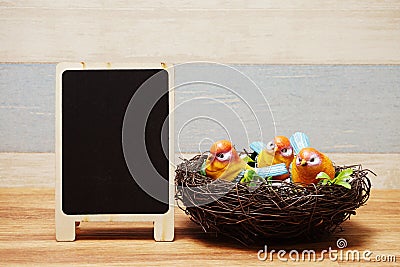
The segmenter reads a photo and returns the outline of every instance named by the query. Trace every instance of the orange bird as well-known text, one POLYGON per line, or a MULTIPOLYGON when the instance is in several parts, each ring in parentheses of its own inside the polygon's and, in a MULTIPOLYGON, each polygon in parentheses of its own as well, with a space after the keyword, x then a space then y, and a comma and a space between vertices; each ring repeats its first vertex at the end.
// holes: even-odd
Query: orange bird
MULTIPOLYGON (((265 146, 262 142, 253 142, 250 146, 254 151, 258 153, 257 162, 257 167, 264 167, 273 165, 281 163, 284 163, 288 171, 290 167, 290 165, 294 158, 293 149, 290 142, 288 138, 284 136, 277 136, 265 146)), ((274 179, 279 180, 283 180, 287 179, 290 175, 289 173, 279 176, 275 176, 274 179)))
POLYGON ((317 184, 319 180, 315 177, 321 172, 325 172, 332 180, 335 176, 335 170, 331 161, 327 156, 313 148, 306 147, 300 150, 300 151, 293 160, 291 173, 292 175, 292 182, 299 183, 310 184, 312 183, 317 184))
POLYGON ((206 166, 205 171, 208 177, 215 179, 219 178, 224 180, 231 181, 237 177, 240 172, 246 169, 247 164, 239 155, 229 140, 222 140, 216 142, 211 146, 210 150, 210 154, 206 161, 206 166))

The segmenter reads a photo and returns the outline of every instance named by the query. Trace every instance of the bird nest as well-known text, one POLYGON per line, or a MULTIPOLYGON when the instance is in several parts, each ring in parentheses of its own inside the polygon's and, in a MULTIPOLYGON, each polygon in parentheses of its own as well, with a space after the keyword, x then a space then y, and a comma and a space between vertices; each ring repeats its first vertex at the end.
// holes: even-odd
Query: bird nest
POLYGON ((189 160, 185 160, 177 167, 175 180, 176 186, 176 198, 180 207, 189 216, 191 220, 200 225, 205 232, 219 234, 231 237, 243 243, 248 244, 267 239, 314 240, 343 229, 339 226, 352 215, 356 214, 355 210, 366 203, 370 194, 371 183, 367 175, 372 172, 370 170, 362 169, 361 165, 345 166, 335 166, 336 172, 349 168, 354 169, 350 183, 351 190, 339 185, 332 184, 302 185, 281 181, 270 182, 258 181, 250 185, 229 182, 221 180, 214 180, 198 173, 206 157, 199 155, 189 160))

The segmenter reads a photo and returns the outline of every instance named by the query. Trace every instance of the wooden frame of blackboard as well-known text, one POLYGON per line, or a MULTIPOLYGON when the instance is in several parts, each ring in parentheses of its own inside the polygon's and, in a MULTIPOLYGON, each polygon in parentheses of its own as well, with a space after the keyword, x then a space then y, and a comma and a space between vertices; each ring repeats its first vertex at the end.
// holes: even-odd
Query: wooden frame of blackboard
POLYGON ((56 241, 74 241, 76 237, 76 222, 89 222, 93 221, 100 222, 114 221, 127 222, 150 221, 154 222, 154 239, 157 241, 172 241, 174 237, 174 187, 173 183, 174 171, 174 124, 173 118, 174 96, 173 84, 174 78, 174 73, 173 68, 164 63, 116 63, 88 63, 83 62, 79 63, 59 63, 56 68, 56 138, 55 142, 56 160, 55 220, 56 230, 56 241), (62 75, 65 70, 106 70, 108 69, 114 70, 119 69, 123 70, 128 69, 165 69, 168 73, 168 78, 169 122, 169 179, 169 194, 168 198, 169 202, 169 208, 167 212, 163 214, 88 214, 68 215, 63 212, 62 205, 62 92, 62 75))

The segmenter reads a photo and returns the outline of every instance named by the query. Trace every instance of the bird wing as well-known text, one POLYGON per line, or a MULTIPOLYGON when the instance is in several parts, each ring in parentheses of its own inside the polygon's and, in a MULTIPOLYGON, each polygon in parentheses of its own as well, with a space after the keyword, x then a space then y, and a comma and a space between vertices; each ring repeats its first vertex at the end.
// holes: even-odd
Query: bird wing
POLYGON ((284 163, 279 163, 281 164, 276 164, 271 166, 260 168, 247 168, 239 173, 236 178, 231 181, 234 182, 239 182, 245 176, 246 172, 250 170, 254 170, 259 177, 266 179, 264 178, 282 175, 288 173, 288 171, 284 163))
POLYGON ((234 180, 242 171, 246 169, 247 164, 245 161, 241 160, 237 161, 234 161, 230 162, 228 166, 223 170, 222 169, 218 178, 221 179, 225 180, 230 181, 234 180))
POLYGON ((279 163, 281 164, 277 164, 266 167, 259 168, 255 168, 257 175, 263 178, 265 178, 271 176, 275 176, 282 175, 288 173, 288 171, 285 164, 283 163, 279 163))
POLYGON ((257 158, 257 167, 265 167, 270 166, 274 164, 275 155, 273 152, 271 153, 265 149, 259 153, 259 154, 257 158))
POLYGON ((260 154, 261 151, 266 148, 266 146, 263 142, 257 141, 255 142, 253 142, 250 144, 250 148, 258 154, 260 154))
POLYGON ((296 155, 300 152, 301 149, 308 147, 310 147, 310 144, 308 136, 304 133, 300 132, 295 132, 290 138, 290 142, 296 155))

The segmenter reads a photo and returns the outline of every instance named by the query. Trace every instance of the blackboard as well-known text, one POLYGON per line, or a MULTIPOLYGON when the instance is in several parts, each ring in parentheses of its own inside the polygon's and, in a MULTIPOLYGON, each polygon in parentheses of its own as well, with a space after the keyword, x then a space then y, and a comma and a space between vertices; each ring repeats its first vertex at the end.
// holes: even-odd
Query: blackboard
POLYGON ((62 210, 67 215, 94 214, 163 214, 168 211, 168 172, 169 168, 168 157, 168 114, 169 110, 168 95, 168 72, 161 69, 126 69, 92 70, 67 70, 62 73, 61 111, 62 131, 61 171, 62 175, 62 210), (142 115, 136 104, 135 114, 137 121, 131 116, 129 138, 125 138, 123 146, 123 126, 129 104, 137 94, 136 103, 154 103, 150 112, 144 110, 142 115), (127 166, 132 165, 144 179, 157 188, 163 197, 156 199, 143 189, 127 166), (129 159, 134 161, 129 164, 124 153, 128 146, 130 153, 136 154, 129 159), (156 172, 147 172, 153 166, 156 172), (146 83, 145 90, 140 90, 146 83), (160 178, 166 182, 160 183, 160 178), (144 149, 140 144, 145 143, 144 149))

